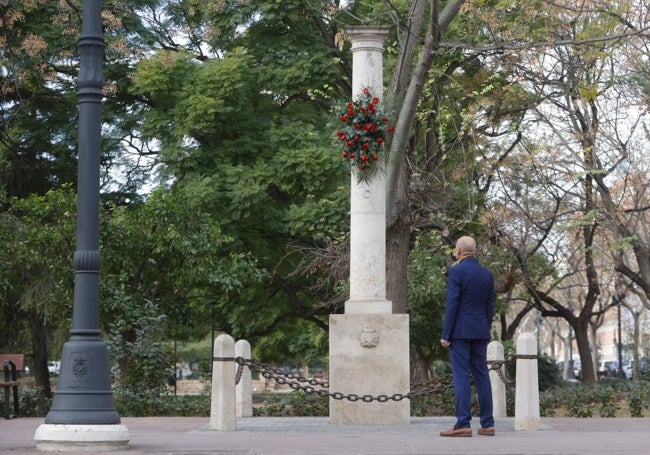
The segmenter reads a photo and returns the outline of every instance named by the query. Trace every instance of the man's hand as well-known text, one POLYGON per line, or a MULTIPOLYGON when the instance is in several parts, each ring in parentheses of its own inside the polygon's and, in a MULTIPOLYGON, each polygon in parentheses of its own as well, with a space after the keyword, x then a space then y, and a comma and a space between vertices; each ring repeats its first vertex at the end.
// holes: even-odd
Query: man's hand
POLYGON ((443 339, 440 340, 442 346, 446 348, 448 348, 449 347, 451 343, 447 340, 443 339))

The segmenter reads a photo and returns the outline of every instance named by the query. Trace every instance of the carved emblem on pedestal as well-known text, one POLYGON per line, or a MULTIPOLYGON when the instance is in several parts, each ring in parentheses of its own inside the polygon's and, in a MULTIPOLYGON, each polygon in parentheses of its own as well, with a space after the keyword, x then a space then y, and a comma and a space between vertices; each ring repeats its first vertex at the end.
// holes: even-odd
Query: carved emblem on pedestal
POLYGON ((378 343, 378 336, 376 332, 376 329, 372 327, 366 326, 361 334, 360 339, 360 343, 362 347, 371 348, 376 347, 378 343))
POLYGON ((73 359, 72 371, 77 378, 82 380, 85 379, 88 373, 88 368, 87 359, 81 356, 73 359))

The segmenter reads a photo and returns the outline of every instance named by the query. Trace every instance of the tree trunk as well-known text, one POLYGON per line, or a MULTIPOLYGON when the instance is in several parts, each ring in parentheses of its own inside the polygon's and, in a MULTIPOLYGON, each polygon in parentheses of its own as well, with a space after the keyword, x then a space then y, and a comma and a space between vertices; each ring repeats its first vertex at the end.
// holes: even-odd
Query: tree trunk
POLYGON ((429 380, 431 375, 431 362, 419 349, 415 348, 410 350, 410 383, 415 384, 429 380))
MULTIPOLYGON (((28 316, 30 325, 31 332, 33 357, 32 373, 35 379, 36 386, 40 388, 41 398, 51 399, 52 393, 48 367, 48 354, 47 329, 43 319, 39 312, 35 309, 31 309, 28 316)), ((39 403, 38 415, 45 415, 48 410, 44 406, 42 399, 39 403)))
POLYGON ((387 298, 392 302, 393 314, 406 313, 408 309, 407 288, 407 274, 409 251, 410 232, 411 228, 410 224, 402 216, 387 229, 387 260, 386 264, 387 270, 387 298))
POLYGON ((574 333, 581 362, 582 372, 582 382, 591 384, 595 382, 595 374, 594 365, 590 350, 588 333, 589 329, 588 320, 583 320, 574 326, 574 333))

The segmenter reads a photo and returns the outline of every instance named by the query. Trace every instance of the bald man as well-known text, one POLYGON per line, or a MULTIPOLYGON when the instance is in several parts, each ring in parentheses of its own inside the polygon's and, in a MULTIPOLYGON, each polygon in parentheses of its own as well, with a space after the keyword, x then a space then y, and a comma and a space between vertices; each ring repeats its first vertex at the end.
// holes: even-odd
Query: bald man
POLYGON ((448 270, 445 314, 441 339, 442 346, 450 349, 453 383, 456 399, 456 422, 453 428, 439 433, 445 437, 471 437, 471 383, 470 374, 474 378, 480 407, 480 422, 479 435, 491 436, 495 435, 491 387, 487 359, 487 346, 490 341, 495 299, 494 282, 492 273, 480 264, 476 257, 477 248, 475 240, 467 235, 457 239, 455 254, 458 262, 448 270))

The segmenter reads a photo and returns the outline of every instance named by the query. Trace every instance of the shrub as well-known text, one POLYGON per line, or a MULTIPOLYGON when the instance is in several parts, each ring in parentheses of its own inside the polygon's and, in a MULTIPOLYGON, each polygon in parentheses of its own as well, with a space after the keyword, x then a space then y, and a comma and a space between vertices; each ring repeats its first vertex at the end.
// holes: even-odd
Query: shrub
POLYGON ((121 319, 111 326, 110 336, 108 342, 109 350, 114 366, 113 373, 114 392, 119 413, 132 416, 151 416, 160 414, 166 406, 167 382, 173 371, 170 366, 171 351, 164 337, 163 323, 166 317, 160 314, 157 306, 150 301, 134 309, 130 320, 121 319))
POLYGON ((600 417, 616 417, 616 414, 619 409, 618 402, 620 395, 613 386, 606 386, 604 387, 597 387, 593 389, 594 400, 599 403, 598 410, 600 417))
MULTIPOLYGON (((52 398, 43 398, 41 387, 23 387, 21 383, 19 390, 19 399, 20 417, 44 417, 51 407, 52 402, 52 398)), ((0 393, 0 409, 4 409, 4 393, 0 393)), ((10 395, 10 409, 13 414, 13 391, 10 395)))
POLYGON ((329 416, 329 399, 324 397, 308 395, 304 392, 299 390, 295 390, 286 394, 268 394, 259 408, 254 409, 254 415, 259 416, 271 416, 275 417, 288 416, 329 416))
POLYGON ((650 393, 650 384, 646 381, 634 381, 632 389, 629 395, 629 406, 631 417, 644 417, 644 410, 649 407, 650 393))

